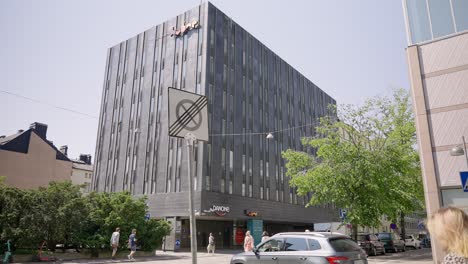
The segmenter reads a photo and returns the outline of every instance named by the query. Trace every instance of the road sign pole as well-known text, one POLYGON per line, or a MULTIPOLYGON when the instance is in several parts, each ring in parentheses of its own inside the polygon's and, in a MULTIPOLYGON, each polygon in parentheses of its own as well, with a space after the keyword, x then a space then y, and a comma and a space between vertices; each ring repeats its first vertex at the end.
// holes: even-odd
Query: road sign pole
POLYGON ((468 168, 468 155, 466 145, 465 138, 466 137, 462 136, 463 145, 464 149, 465 158, 466 160, 467 166, 468 168))
POLYGON ((188 171, 189 189, 189 200, 190 222, 190 226, 191 246, 192 264, 197 264, 197 254, 196 225, 196 221, 194 209, 193 188, 192 166, 193 162, 192 156, 193 154, 193 145, 197 138, 191 133, 187 133, 185 136, 187 148, 188 166, 187 173, 188 171))

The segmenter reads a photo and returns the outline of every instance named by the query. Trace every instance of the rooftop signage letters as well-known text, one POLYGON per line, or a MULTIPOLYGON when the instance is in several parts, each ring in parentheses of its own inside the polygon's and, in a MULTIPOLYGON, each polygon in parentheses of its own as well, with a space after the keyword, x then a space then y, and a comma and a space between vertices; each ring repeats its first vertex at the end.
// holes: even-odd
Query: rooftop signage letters
POLYGON ((244 210, 244 214, 249 217, 256 217, 258 214, 258 212, 251 210, 244 210))
POLYGON ((214 213, 219 216, 224 216, 231 211, 229 206, 211 205, 213 206, 208 210, 204 210, 205 213, 214 213))
POLYGON ((172 28, 173 32, 171 35, 171 37, 175 36, 176 37, 182 36, 184 35, 193 29, 196 29, 200 27, 198 20, 195 20, 189 23, 184 22, 184 24, 180 29, 176 29, 175 27, 172 28))

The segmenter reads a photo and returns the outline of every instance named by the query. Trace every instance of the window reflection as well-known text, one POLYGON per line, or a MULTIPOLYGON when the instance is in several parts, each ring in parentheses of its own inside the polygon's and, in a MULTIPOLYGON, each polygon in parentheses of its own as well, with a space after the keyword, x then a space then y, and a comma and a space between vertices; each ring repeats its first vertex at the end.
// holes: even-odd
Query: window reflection
POLYGON ((429 19, 427 11, 426 1, 416 0, 408 0, 406 1, 408 17, 412 43, 416 43, 425 41, 431 39, 431 34, 430 30, 429 19))
POLYGON ((452 0, 452 4, 455 18, 456 27, 458 32, 466 30, 468 30, 468 1, 464 0, 452 0))
POLYGON ((449 0, 428 0, 430 13, 433 36, 435 38, 451 34, 455 32, 451 11, 450 2, 449 0))
POLYGON ((404 3, 405 4, 408 22, 410 44, 420 43, 426 41, 446 36, 463 31, 468 30, 468 1, 464 0, 405 0, 404 3))

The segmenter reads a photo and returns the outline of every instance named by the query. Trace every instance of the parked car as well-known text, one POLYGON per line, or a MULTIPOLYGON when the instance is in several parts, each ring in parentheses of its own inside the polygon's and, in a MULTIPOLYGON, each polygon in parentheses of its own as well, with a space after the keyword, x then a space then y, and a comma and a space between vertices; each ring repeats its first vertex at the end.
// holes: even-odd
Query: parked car
POLYGON ((420 241, 413 235, 407 235, 405 239, 405 246, 408 247, 412 247, 416 249, 420 249, 421 247, 421 241, 420 241))
POLYGON ((406 250, 405 243, 403 239, 397 234, 395 233, 385 232, 383 233, 378 233, 378 237, 384 245, 386 252, 395 252, 401 251, 405 252, 406 250))
POLYGON ((265 264, 269 263, 274 264, 317 263, 335 263, 358 264, 368 264, 366 252, 355 242, 350 237, 340 234, 324 232, 292 232, 290 233, 280 233, 273 236, 268 240, 260 244, 251 252, 240 253, 232 257, 230 264, 265 264))
POLYGON ((375 234, 358 234, 357 239, 358 245, 365 250, 368 255, 372 255, 375 256, 378 254, 382 254, 384 255, 386 253, 384 245, 375 234))

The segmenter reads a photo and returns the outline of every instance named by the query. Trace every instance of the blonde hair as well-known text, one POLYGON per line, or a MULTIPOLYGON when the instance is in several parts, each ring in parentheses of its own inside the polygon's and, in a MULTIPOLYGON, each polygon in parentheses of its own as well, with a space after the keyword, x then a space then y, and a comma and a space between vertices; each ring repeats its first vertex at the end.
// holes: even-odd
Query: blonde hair
POLYGON ((250 231, 246 231, 245 235, 247 236, 251 236, 251 235, 250 231))
POLYGON ((429 231, 441 245, 445 251, 467 258, 468 256, 468 215, 461 209, 454 207, 448 207, 440 209, 431 216, 427 223, 428 229, 429 231))

